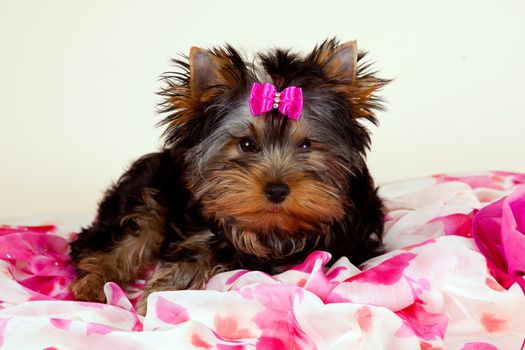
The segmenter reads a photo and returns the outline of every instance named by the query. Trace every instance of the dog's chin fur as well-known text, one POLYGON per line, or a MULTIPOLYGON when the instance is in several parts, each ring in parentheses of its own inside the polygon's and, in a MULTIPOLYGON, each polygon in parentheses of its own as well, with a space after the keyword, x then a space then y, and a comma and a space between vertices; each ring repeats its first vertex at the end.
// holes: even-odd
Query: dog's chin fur
POLYGON ((236 250, 245 254, 252 256, 261 260, 283 260, 295 254, 300 253, 306 250, 310 251, 317 247, 323 235, 324 231, 311 232, 307 233, 301 232, 293 232, 279 231, 275 229, 267 231, 259 231, 242 228, 240 228, 234 224, 224 224, 223 234, 236 250))
MULTIPOLYGON (((380 252, 383 223, 383 207, 365 163, 365 154, 371 140, 362 120, 376 123, 374 111, 382 107, 375 93, 388 81, 377 78, 356 48, 355 42, 340 44, 333 38, 321 44, 305 57, 280 48, 258 56, 258 64, 249 63, 230 46, 208 50, 193 48, 187 60, 174 60, 179 71, 163 75, 165 86, 160 93, 165 99, 161 106, 166 116, 161 124, 166 125, 165 146, 161 151, 141 157, 107 192, 99 207, 96 222, 82 230, 71 246, 72 260, 77 269, 77 278, 71 289, 78 299, 104 301, 102 287, 107 280, 125 284, 139 277, 147 266, 158 265, 157 270, 148 279, 144 292, 145 296, 154 291, 173 289, 202 288, 213 275, 221 271, 243 268, 275 273, 299 262, 314 250, 327 250, 335 260, 345 255, 356 265, 380 252), (281 91, 288 86, 298 86, 303 90, 304 106, 300 121, 293 121, 275 110, 256 117, 251 116, 247 107, 250 86, 257 81, 270 81, 281 91), (276 203, 264 187, 270 183, 285 184, 290 191, 276 203)), ((146 306, 143 301, 138 308, 143 312, 146 306)))

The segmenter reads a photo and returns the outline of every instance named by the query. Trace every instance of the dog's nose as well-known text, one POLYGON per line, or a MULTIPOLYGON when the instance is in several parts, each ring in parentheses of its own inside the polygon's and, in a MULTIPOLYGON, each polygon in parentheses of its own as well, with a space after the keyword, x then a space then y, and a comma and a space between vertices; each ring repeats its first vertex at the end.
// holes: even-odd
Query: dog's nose
POLYGON ((270 183, 265 184, 264 191, 266 195, 269 200, 275 203, 279 203, 285 200, 290 191, 289 186, 285 184, 281 183, 276 183, 270 182, 270 183))

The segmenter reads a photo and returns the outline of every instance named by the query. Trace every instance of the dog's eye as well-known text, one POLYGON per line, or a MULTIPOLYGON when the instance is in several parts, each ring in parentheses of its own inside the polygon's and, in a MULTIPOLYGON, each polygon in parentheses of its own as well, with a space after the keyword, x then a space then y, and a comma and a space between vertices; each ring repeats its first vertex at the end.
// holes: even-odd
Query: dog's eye
POLYGON ((256 143, 253 139, 246 137, 244 138, 242 138, 239 143, 239 148, 241 152, 249 152, 253 153, 258 151, 259 149, 256 143))
POLYGON ((299 148, 304 151, 306 151, 310 150, 311 145, 311 141, 307 139, 305 139, 299 144, 299 148))

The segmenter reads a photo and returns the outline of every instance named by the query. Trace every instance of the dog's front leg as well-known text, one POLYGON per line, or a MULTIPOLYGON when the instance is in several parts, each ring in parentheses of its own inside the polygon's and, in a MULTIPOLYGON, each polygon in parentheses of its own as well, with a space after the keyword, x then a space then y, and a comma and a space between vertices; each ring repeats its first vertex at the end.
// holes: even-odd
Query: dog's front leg
POLYGON ((154 273, 149 279, 143 289, 143 294, 137 306, 137 312, 142 315, 145 315, 147 307, 147 300, 149 295, 154 292, 175 290, 198 289, 204 289, 207 283, 212 276, 227 269, 221 265, 213 265, 206 261, 201 260, 196 262, 165 262, 154 273))

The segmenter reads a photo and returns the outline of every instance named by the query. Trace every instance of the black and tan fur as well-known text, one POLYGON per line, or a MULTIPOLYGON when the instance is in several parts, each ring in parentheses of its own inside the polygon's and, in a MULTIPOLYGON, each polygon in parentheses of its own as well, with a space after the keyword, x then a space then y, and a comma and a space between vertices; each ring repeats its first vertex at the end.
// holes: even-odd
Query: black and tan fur
MULTIPOLYGON (((314 250, 327 250, 336 259, 346 255, 356 265, 380 252, 383 223, 383 207, 364 160, 370 142, 369 133, 360 121, 366 120, 376 123, 374 111, 382 107, 375 93, 387 83, 371 72, 353 42, 340 44, 334 39, 326 41, 304 56, 285 50, 276 49, 259 55, 255 63, 249 63, 231 46, 206 50, 193 47, 187 60, 174 60, 179 71, 163 75, 164 82, 162 111, 166 116, 162 123, 166 128, 164 149, 138 159, 114 186, 108 190, 99 207, 97 221, 83 230, 71 245, 71 256, 79 274, 70 288, 79 300, 104 301, 102 286, 109 281, 125 284, 135 280, 148 266, 159 265, 145 286, 145 296, 154 291, 196 288, 203 288, 212 276, 221 271, 243 268, 275 273, 299 262, 314 250), (304 108, 300 121, 289 120, 275 109, 263 116, 252 117, 248 108, 248 97, 252 82, 272 82, 279 91, 291 85, 303 88, 304 108), (271 202, 264 186, 269 183, 285 184, 289 190, 283 202, 271 202)), ((141 302, 140 311, 145 312, 145 303, 141 302)))

